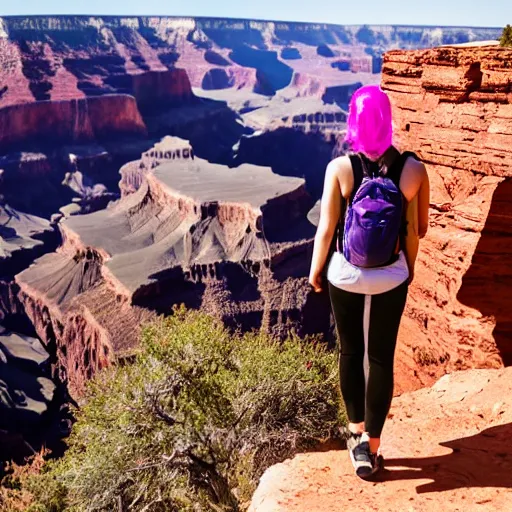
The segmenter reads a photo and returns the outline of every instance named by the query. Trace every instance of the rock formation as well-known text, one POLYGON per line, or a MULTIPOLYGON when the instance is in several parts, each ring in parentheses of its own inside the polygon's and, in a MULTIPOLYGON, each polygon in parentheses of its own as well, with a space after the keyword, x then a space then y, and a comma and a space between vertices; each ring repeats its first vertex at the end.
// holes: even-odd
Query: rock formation
POLYGON ((16 456, 20 456, 20 451, 31 455, 30 445, 24 445, 21 436, 27 436, 34 435, 42 426, 44 418, 54 397, 55 385, 51 379, 49 356, 45 351, 39 340, 10 332, 0 325, 0 443, 1 451, 0 460, 4 460, 7 450, 10 454, 17 450, 16 456), (18 434, 12 437, 6 433, 11 432, 18 434))
POLYGON ((297 176, 305 179, 307 190, 315 200, 320 197, 323 186, 323 179, 326 167, 332 156, 335 141, 345 133, 347 113, 337 105, 327 105, 319 98, 290 98, 281 93, 268 104, 250 110, 241 116, 246 126, 252 129, 252 133, 244 134, 233 148, 236 163, 252 163, 271 167, 278 174, 284 176, 297 176))
POLYGON ((12 277, 25 268, 37 257, 56 248, 58 241, 58 235, 48 220, 19 212, 7 205, 0 205, 0 279, 6 279, 12 277))
POLYGON ((250 512, 318 512, 341 510, 349 512, 368 511, 420 511, 425 512, 469 510, 479 510, 491 512, 510 510, 512 453, 508 440, 512 434, 512 368, 497 370, 467 370, 444 376, 431 387, 404 394, 394 400, 383 434, 382 450, 386 461, 386 467, 379 477, 378 483, 365 483, 355 476, 346 450, 342 446, 326 445, 322 452, 300 454, 291 459, 267 469, 262 477, 249 509, 250 512))
POLYGON ((106 95, 101 97, 87 98, 55 102, 49 101, 36 102, 0 108, 0 152, 5 152, 18 147, 22 144, 28 146, 35 143, 38 145, 73 144, 100 141, 110 137, 113 132, 118 136, 137 135, 142 136, 146 135, 146 128, 133 97, 125 95, 106 95))
POLYGON ((186 101, 190 100, 185 74, 179 68, 186 70, 193 86, 198 87, 205 83, 216 86, 234 85, 272 94, 289 84, 293 71, 307 72, 318 60, 317 50, 321 47, 326 70, 337 53, 351 62, 349 74, 361 71, 369 75, 380 70, 380 53, 391 48, 413 48, 486 39, 496 39, 500 32, 496 29, 467 29, 456 27, 394 27, 388 26, 368 27, 221 19, 156 17, 130 17, 43 16, 37 17, 12 17, 0 19, 0 107, 39 100, 66 100, 106 94, 129 94, 135 96, 142 106, 153 107, 160 102, 186 101), (225 74, 215 71, 212 78, 212 68, 222 68, 225 74), (220 76, 229 78, 228 84, 220 76))
MULTIPOLYGON (((192 86, 235 94, 237 90, 280 96, 279 100, 314 96, 346 110, 352 92, 360 84, 379 80, 378 74, 357 64, 362 59, 379 60, 382 50, 395 46, 427 46, 437 43, 490 38, 498 34, 491 29, 437 29, 417 27, 360 27, 184 18, 120 17, 97 18, 74 16, 51 17, 11 17, 0 20, 0 156, 0 169, 4 171, 3 193, 8 203, 18 210, 48 218, 60 210, 64 216, 101 209, 116 196, 117 169, 135 158, 161 136, 172 135, 190 140, 197 155, 207 160, 235 166, 233 149, 242 136, 252 133, 225 103, 198 98, 192 91, 192 86), (38 183, 32 187, 19 190, 20 175, 28 175, 38 183), (145 148, 134 147, 133 141, 118 141, 128 136, 141 145, 147 130, 151 136, 145 148), (329 47, 335 56, 318 58, 318 47, 329 47), (342 60, 349 65, 348 69, 331 67, 342 60), (285 59, 280 56, 284 49, 295 58, 285 59), (72 155, 76 155, 76 167, 72 155)), ((305 172, 299 167, 291 171, 276 167, 276 171, 300 176, 305 172)))
POLYGON ((189 143, 168 137, 144 154, 139 162, 122 169, 122 199, 97 213, 70 217, 60 224, 64 242, 57 252, 45 255, 16 277, 19 299, 45 345, 55 343, 61 378, 68 381, 73 391, 79 391, 84 381, 115 358, 129 355, 138 344, 138 326, 156 313, 170 313, 174 305, 184 303, 190 307, 199 307, 223 319, 228 325, 245 329, 256 327, 281 335, 293 328, 303 333, 328 332, 330 328, 328 308, 322 316, 315 308, 323 299, 311 297, 305 285, 314 227, 306 217, 313 203, 301 179, 276 176, 270 169, 247 164, 232 169, 194 157, 189 143))
POLYGON ((508 207, 512 173, 512 93, 509 63, 512 55, 511 49, 484 47, 450 47, 411 52, 395 51, 387 53, 384 60, 382 85, 391 97, 399 147, 415 150, 426 164, 431 182, 431 214, 430 231, 422 246, 402 332, 398 374, 415 373, 423 384, 429 384, 444 372, 471 367, 495 367, 512 364, 512 346, 509 314, 512 304, 506 283, 510 280, 512 208, 508 207))

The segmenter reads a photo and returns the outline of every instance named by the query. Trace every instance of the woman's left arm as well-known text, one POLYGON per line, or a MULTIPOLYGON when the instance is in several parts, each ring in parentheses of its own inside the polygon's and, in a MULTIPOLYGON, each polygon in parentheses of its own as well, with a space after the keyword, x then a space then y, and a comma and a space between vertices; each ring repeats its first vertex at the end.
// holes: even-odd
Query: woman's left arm
POLYGON ((418 213, 419 235, 420 238, 424 238, 427 233, 429 225, 429 218, 430 196, 430 185, 429 181, 428 174, 424 165, 422 167, 422 177, 423 177, 418 194, 418 213))
POLYGON ((313 254, 310 272, 309 281, 315 292, 322 292, 322 271, 325 265, 335 230, 341 214, 341 205, 342 199, 338 175, 338 162, 332 161, 327 167, 324 184, 324 188, 321 201, 320 218, 314 242, 313 254))

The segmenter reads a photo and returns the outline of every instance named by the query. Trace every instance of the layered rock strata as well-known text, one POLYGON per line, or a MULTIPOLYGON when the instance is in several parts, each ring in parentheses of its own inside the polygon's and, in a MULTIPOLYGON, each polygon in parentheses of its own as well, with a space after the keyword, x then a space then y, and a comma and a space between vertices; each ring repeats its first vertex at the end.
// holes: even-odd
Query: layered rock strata
POLYGON ((509 317, 512 304, 508 287, 511 279, 512 247, 512 210, 509 199, 512 188, 512 75, 510 68, 512 49, 480 46, 476 47, 447 47, 412 52, 394 51, 387 53, 384 60, 382 86, 390 95, 393 106, 397 142, 400 148, 416 151, 427 166, 431 184, 430 231, 422 246, 402 331, 398 373, 414 373, 424 385, 443 372, 470 367, 495 367, 512 364, 512 328, 509 317))
POLYGON ((118 137, 129 135, 146 136, 146 128, 134 98, 127 95, 107 95, 100 97, 79 99, 75 100, 43 101, 0 108, 0 152, 4 153, 18 147, 22 144, 28 146, 35 143, 39 145, 72 144, 100 141, 111 137, 114 132, 118 137))
POLYGON ((57 253, 45 255, 16 277, 20 300, 44 342, 55 341, 62 375, 78 393, 85 379, 118 357, 129 355, 138 346, 138 326, 156 313, 170 314, 174 305, 183 303, 190 307, 198 307, 221 318, 229 325, 246 329, 257 327, 284 336, 292 327, 304 333, 329 331, 329 312, 323 315, 314 309, 321 298, 311 298, 305 283, 314 227, 305 216, 313 204, 301 179, 280 177, 267 168, 246 164, 232 169, 194 157, 189 144, 169 137, 144 154, 138 165, 123 169, 124 191, 122 199, 100 212, 67 218, 61 225, 64 243, 57 253))
POLYGON ((6 17, 0 19, 0 107, 41 100, 67 100, 106 94, 124 93, 134 95, 143 109, 156 107, 160 102, 184 102, 190 99, 187 80, 178 68, 186 70, 193 86, 214 89, 229 87, 246 89, 271 95, 290 85, 294 73, 313 77, 328 76, 338 85, 364 77, 364 82, 380 71, 381 53, 394 47, 411 48, 495 38, 499 36, 498 29, 449 27, 352 26, 204 18, 148 17, 35 16, 31 17, 6 17))

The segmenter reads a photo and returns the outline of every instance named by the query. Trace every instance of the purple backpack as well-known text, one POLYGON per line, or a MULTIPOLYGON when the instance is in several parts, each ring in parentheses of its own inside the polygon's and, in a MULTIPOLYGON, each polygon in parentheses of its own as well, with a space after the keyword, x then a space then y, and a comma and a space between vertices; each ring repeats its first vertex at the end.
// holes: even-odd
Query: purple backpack
POLYGON ((350 155, 354 176, 354 188, 346 211, 344 227, 338 238, 338 251, 340 250, 341 234, 342 238, 343 255, 349 263, 358 267, 369 268, 389 265, 397 259, 396 249, 397 243, 404 233, 405 221, 404 223, 405 200, 399 188, 400 177, 405 161, 412 153, 407 152, 397 157, 387 171, 379 168, 377 164, 360 155, 350 155))

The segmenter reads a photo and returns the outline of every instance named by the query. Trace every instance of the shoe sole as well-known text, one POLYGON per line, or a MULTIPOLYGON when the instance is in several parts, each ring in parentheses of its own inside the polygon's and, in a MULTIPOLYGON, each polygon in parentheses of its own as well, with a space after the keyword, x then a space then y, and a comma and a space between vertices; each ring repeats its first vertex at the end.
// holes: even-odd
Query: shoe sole
POLYGON ((360 476, 358 475, 362 480, 369 481, 373 480, 377 475, 384 467, 384 460, 383 458, 380 454, 377 459, 377 462, 375 467, 372 472, 368 475, 364 476, 360 476))
POLYGON ((381 454, 377 458, 377 463, 375 467, 371 472, 367 475, 362 476, 357 474, 356 462, 353 456, 352 450, 349 449, 349 455, 353 466, 357 476, 361 479, 366 481, 371 480, 375 477, 378 472, 384 468, 384 460, 381 454))

